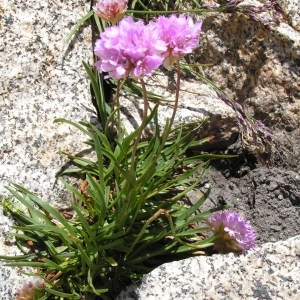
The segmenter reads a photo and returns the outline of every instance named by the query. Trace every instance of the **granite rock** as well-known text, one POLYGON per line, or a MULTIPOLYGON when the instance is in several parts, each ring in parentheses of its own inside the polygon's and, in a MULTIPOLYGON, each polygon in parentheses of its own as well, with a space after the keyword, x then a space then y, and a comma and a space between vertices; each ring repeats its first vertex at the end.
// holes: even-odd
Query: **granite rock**
MULTIPOLYGON (((203 68, 206 76, 244 106, 249 114, 262 121, 269 126, 275 126, 291 131, 299 128, 300 116, 300 85, 299 81, 300 71, 300 35, 299 20, 300 4, 298 0, 284 0, 280 2, 286 14, 280 18, 280 23, 273 22, 271 13, 264 16, 265 20, 271 22, 271 30, 242 13, 209 15, 203 19, 203 32, 201 36, 201 45, 194 57, 195 62, 209 65, 203 68)), ((262 4, 258 1, 246 1, 253 5, 257 3, 262 4)))
MULTIPOLYGON (((7 194, 3 186, 15 182, 25 186, 46 200, 54 199, 51 194, 55 180, 55 174, 63 164, 64 158, 57 151, 64 150, 75 153, 80 151, 83 147, 83 137, 78 130, 69 126, 54 123, 55 118, 64 118, 75 121, 88 118, 88 113, 84 106, 90 106, 91 102, 89 88, 89 83, 82 64, 82 60, 91 61, 92 55, 92 46, 90 28, 85 28, 79 32, 75 42, 71 45, 72 51, 63 51, 63 44, 72 27, 84 13, 88 12, 89 6, 85 1, 70 1, 66 4, 59 1, 44 2, 28 1, 24 5, 24 1, 1 1, 0 4, 3 18, 1 20, 1 33, 0 68, 1 72, 0 89, 0 130, 1 134, 0 149, 0 195, 7 194)), ((58 190, 54 197, 59 198, 65 196, 60 193, 62 189, 57 186, 58 190)))
POLYGON ((203 256, 190 258, 165 264, 157 268, 147 275, 138 283, 131 286, 120 294, 116 300, 163 300, 180 299, 185 300, 208 299, 285 299, 296 300, 300 298, 300 262, 299 258, 300 254, 300 236, 296 236, 285 241, 281 241, 276 243, 267 243, 256 249, 249 251, 246 255, 236 256, 232 254, 224 255, 203 256))
POLYGON ((287 15, 288 23, 291 27, 298 31, 300 31, 300 1, 298 0, 281 0, 280 2, 283 8, 287 15))
MULTIPOLYGON (((55 174, 67 160, 58 153, 61 149, 75 154, 85 148, 83 144, 84 136, 76 129, 68 125, 53 123, 55 118, 64 118, 74 121, 89 119, 89 113, 84 106, 90 106, 91 100, 89 89, 89 83, 82 64, 82 60, 92 62, 92 45, 90 28, 84 28, 78 32, 75 43, 71 42, 69 49, 63 50, 64 41, 73 26, 89 9, 89 3, 85 1, 38 1, 30 0, 26 1, 16 0, 12 1, 0 0, 0 106, 0 198, 10 196, 4 187, 15 182, 34 192, 43 199, 61 207, 68 206, 69 195, 61 185, 55 183, 55 174)), ((0 299, 5 300, 12 300, 16 289, 24 277, 14 269, 0 266, 0 299)), ((9 231, 10 219, 2 214, 2 209, 0 209, 0 255, 15 255, 19 253, 5 234, 9 231)))
MULTIPOLYGON (((92 39, 89 27, 85 27, 77 33, 75 41, 71 43, 67 50, 63 52, 63 43, 71 28, 90 8, 90 2, 81 0, 57 1, 59 0, 45 1, 0 0, 0 79, 0 199, 9 195, 4 186, 15 182, 24 186, 42 198, 60 208, 68 206, 69 195, 63 186, 56 184, 55 174, 67 160, 57 153, 61 150, 77 154, 87 147, 83 144, 85 137, 75 129, 67 125, 53 123, 55 118, 65 118, 74 122, 90 119, 91 98, 88 79, 82 66, 82 60, 92 64, 92 39)), ((278 27, 275 32, 266 32, 254 24, 246 22, 243 16, 237 15, 205 20, 202 41, 203 54, 200 52, 195 56, 199 62, 215 64, 210 68, 205 68, 206 74, 227 90, 252 106, 255 116, 265 113, 268 123, 276 122, 282 118, 289 119, 292 127, 296 125, 296 117, 299 101, 299 88, 297 63, 299 59, 299 10, 295 9, 297 3, 293 1, 286 1, 291 18, 289 22, 278 27), (259 85, 254 84, 261 69, 264 76, 258 77, 259 85), (267 105, 272 106, 280 111, 270 111, 267 105), (283 98, 284 111, 279 104, 283 98), (232 42, 232 32, 236 36, 232 42), (259 67, 262 60, 264 67, 259 67), (238 21, 233 27, 233 21, 238 21), (263 100, 267 102, 254 102, 263 100)), ((211 122, 200 135, 205 136, 212 133, 211 128, 215 129, 216 140, 223 138, 224 144, 231 142, 237 133, 233 112, 220 101, 212 90, 200 83, 186 80, 182 86, 180 113, 179 121, 211 116, 211 122)), ((25 278, 18 270, 0 266, 0 295, 3 300, 12 299, 16 289, 25 278)), ((15 255, 19 252, 6 235, 12 222, 0 212, 0 254, 15 255)), ((170 116, 170 106, 161 107, 165 116, 170 116)), ((164 90, 164 96, 173 98, 174 90, 164 90)), ((155 87, 154 91, 162 92, 161 88, 168 87, 168 83, 163 81, 162 87, 155 87)))
MULTIPOLYGON (((225 148, 233 143, 237 138, 239 131, 234 110, 222 101, 211 87, 194 78, 182 77, 180 85, 179 98, 179 102, 174 122, 174 126, 190 122, 200 123, 205 119, 207 119, 196 134, 198 139, 205 138, 209 136, 213 136, 212 140, 204 144, 202 148, 225 148)), ((159 71, 150 78, 146 79, 146 85, 147 91, 159 95, 160 106, 158 110, 159 115, 158 124, 163 128, 167 118, 171 118, 173 112, 176 90, 176 76, 174 73, 159 71)), ((127 131, 131 132, 141 124, 143 107, 143 99, 127 93, 120 96, 121 113, 121 119, 127 131)), ((153 107, 156 101, 149 101, 150 111, 153 107)), ((151 127, 148 133, 151 134, 151 127)))

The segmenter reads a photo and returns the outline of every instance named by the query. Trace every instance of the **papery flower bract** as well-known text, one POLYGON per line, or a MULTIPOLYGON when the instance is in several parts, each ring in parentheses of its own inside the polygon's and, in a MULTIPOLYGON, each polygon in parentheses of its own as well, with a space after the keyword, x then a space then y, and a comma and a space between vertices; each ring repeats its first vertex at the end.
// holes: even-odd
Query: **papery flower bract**
POLYGON ((142 21, 134 22, 130 16, 121 21, 118 25, 106 28, 104 32, 101 32, 100 39, 96 41, 94 51, 95 55, 100 58, 95 65, 100 72, 108 72, 110 77, 117 79, 124 78, 128 76, 136 79, 151 75, 153 71, 159 67, 163 60, 161 53, 167 50, 164 42, 158 39, 150 26, 146 26, 142 21))
POLYGON ((22 288, 18 289, 17 291, 16 300, 32 300, 39 299, 44 295, 44 291, 43 290, 45 287, 45 285, 43 281, 41 280, 37 280, 33 282, 31 282, 31 281, 23 285, 22 288))
POLYGON ((126 0, 98 0, 98 1, 94 10, 97 15, 101 18, 106 21, 108 21, 114 24, 121 20, 124 16, 127 9, 128 1, 126 0))
POLYGON ((158 37, 166 43, 167 49, 164 53, 165 60, 163 64, 166 68, 170 70, 172 65, 177 59, 181 59, 183 57, 187 54, 192 52, 199 44, 199 36, 201 32, 202 21, 194 23, 192 18, 183 14, 177 16, 173 14, 168 17, 163 16, 159 16, 155 22, 151 22, 150 24, 158 33, 158 37))
POLYGON ((216 250, 222 253, 235 252, 244 252, 253 248, 256 246, 255 239, 256 239, 256 235, 252 226, 250 222, 244 220, 238 213, 228 210, 213 213, 208 220, 208 224, 216 236, 215 244, 214 246, 216 250))
POLYGON ((270 129, 266 126, 260 121, 252 118, 248 115, 246 113, 242 106, 236 101, 229 98, 225 95, 221 93, 217 92, 218 97, 235 111, 237 123, 240 129, 242 146, 247 147, 252 150, 258 154, 258 158, 263 160, 262 154, 265 153, 272 152, 275 146, 276 146, 274 137, 270 129))

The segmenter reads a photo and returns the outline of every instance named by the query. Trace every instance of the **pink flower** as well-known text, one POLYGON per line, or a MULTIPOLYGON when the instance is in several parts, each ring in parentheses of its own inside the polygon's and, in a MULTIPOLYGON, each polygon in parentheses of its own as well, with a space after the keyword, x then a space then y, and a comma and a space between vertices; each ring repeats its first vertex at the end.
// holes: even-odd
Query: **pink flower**
POLYGON ((123 17, 127 8, 128 1, 126 0, 98 0, 96 7, 94 10, 97 15, 104 20, 110 22, 114 24, 121 20, 123 17))
POLYGON ((162 16, 158 17, 156 21, 150 23, 154 30, 158 30, 158 37, 162 40, 167 44, 167 50, 164 54, 165 59, 164 64, 165 67, 170 70, 172 65, 177 59, 181 59, 183 57, 187 54, 192 52, 199 44, 199 36, 201 32, 202 22, 196 22, 195 24, 191 17, 182 14, 178 16, 174 15, 168 17, 162 16))
POLYGON ((249 221, 245 221, 238 213, 232 211, 226 210, 213 213, 207 222, 216 236, 215 245, 215 249, 223 253, 232 252, 244 252, 253 248, 256 246, 255 240, 256 236, 253 228, 249 221))
POLYGON ((134 22, 130 16, 121 21, 118 25, 106 28, 104 32, 101 32, 100 39, 96 41, 94 52, 99 59, 95 65, 100 72, 108 72, 110 77, 117 79, 131 77, 136 79, 151 75, 153 71, 159 67, 163 60, 161 53, 167 50, 164 42, 158 39, 155 32, 153 32, 151 27, 145 25, 142 21, 134 22))
POLYGON ((44 294, 43 288, 44 289, 45 289, 45 285, 43 281, 39 280, 34 281, 36 282, 29 282, 23 285, 22 288, 18 289, 17 291, 16 300, 29 300, 40 299, 44 294))

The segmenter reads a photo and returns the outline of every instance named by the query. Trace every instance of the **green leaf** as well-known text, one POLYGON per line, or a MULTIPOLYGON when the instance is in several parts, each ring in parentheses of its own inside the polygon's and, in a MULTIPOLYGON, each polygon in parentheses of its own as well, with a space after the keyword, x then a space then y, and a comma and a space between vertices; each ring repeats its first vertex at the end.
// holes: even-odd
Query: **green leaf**
POLYGON ((86 135, 90 137, 91 138, 92 138, 92 134, 77 123, 67 120, 63 118, 58 118, 54 120, 54 123, 66 123, 71 125, 77 128, 81 131, 86 135))
POLYGON ((76 32, 90 17, 94 15, 94 11, 92 10, 91 10, 78 21, 71 30, 69 34, 65 40, 63 46, 64 49, 66 45, 69 42, 72 37, 76 32))
POLYGON ((61 292, 55 289, 47 288, 46 286, 45 291, 52 295, 58 296, 63 298, 61 299, 65 299, 80 300, 81 298, 81 296, 77 294, 70 294, 61 292))
POLYGON ((112 257, 110 257, 106 256, 105 258, 104 256, 104 260, 108 262, 111 266, 115 267, 119 265, 118 264, 116 260, 112 257))
POLYGON ((176 218, 176 223, 178 222, 179 224, 182 220, 186 220, 200 208, 208 197, 210 193, 211 189, 210 187, 200 198, 194 205, 189 208, 185 210, 185 212, 180 215, 180 216, 176 218))
POLYGON ((83 61, 82 63, 89 77, 92 87, 94 93, 97 106, 101 121, 104 128, 107 126, 107 112, 108 114, 110 109, 109 109, 107 104, 105 101, 104 97, 104 93, 102 79, 98 80, 97 79, 91 70, 85 62, 83 61))

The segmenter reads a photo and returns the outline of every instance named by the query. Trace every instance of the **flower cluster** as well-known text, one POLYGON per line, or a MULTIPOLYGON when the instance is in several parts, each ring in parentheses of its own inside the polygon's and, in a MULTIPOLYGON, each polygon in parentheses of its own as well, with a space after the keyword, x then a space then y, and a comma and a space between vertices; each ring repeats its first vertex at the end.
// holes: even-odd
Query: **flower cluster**
POLYGON ((198 46, 202 22, 198 22, 194 24, 192 18, 184 15, 172 15, 168 17, 159 17, 155 22, 153 21, 146 25, 142 21, 134 22, 131 17, 124 18, 117 26, 108 27, 100 34, 100 39, 96 41, 94 52, 99 59, 95 64, 100 72, 108 72, 110 77, 117 79, 129 77, 136 79, 151 75, 163 62, 165 67, 170 68, 174 61, 181 59, 185 54, 190 53, 198 46))
POLYGON ((178 59, 180 59, 189 53, 192 53, 194 49, 198 46, 199 42, 199 36, 201 32, 202 22, 198 22, 194 23, 191 17, 187 17, 182 14, 177 17, 176 15, 171 15, 170 17, 160 16, 158 18, 155 22, 152 22, 153 29, 158 31, 158 37, 166 43, 167 49, 165 53, 163 54, 166 58, 164 62, 164 67, 170 70, 173 63, 178 59))
POLYGON ((45 287, 44 281, 38 280, 37 281, 24 284, 23 287, 17 290, 16 300, 29 300, 40 299, 44 294, 43 290, 45 287))
POLYGON ((118 26, 109 27, 100 35, 100 39, 96 41, 94 52, 96 56, 100 58, 95 65, 102 72, 108 72, 112 78, 118 79, 127 77, 138 78, 142 77, 146 75, 151 75, 153 71, 161 65, 163 57, 159 54, 166 50, 164 43, 157 39, 153 38, 153 33, 149 27, 144 25, 143 21, 134 22, 131 17, 127 17, 120 22, 118 26))
POLYGON ((113 23, 111 24, 115 24, 121 20, 125 14, 125 12, 127 9, 128 1, 126 0, 99 0, 94 10, 97 15, 104 20, 113 23))
POLYGON ((222 253, 232 252, 244 252, 253 248, 256 246, 255 240, 256 236, 253 228, 249 221, 245 221, 238 213, 232 211, 227 210, 223 211, 213 213, 207 222, 216 236, 216 240, 214 246, 216 250, 222 253))

